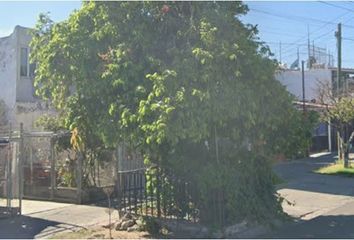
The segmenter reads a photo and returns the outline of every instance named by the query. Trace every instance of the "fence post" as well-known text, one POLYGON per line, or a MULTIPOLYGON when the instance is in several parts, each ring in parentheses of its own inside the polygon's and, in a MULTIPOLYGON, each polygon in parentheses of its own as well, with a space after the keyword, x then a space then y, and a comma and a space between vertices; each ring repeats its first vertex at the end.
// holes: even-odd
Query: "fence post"
POLYGON ((156 175, 157 183, 156 189, 157 201, 157 215, 159 219, 161 216, 161 204, 160 199, 161 201, 160 196, 160 174, 159 167, 157 167, 156 175))
POLYGON ((79 154, 77 168, 77 200, 78 204, 81 204, 82 202, 82 166, 83 168, 82 163, 83 157, 81 152, 79 150, 79 154))
POLYGON ((51 171, 51 186, 50 197, 52 201, 54 198, 54 192, 56 176, 55 171, 54 153, 54 147, 53 140, 53 136, 51 136, 50 139, 50 155, 51 171))
POLYGON ((22 212, 22 203, 24 187, 23 174, 23 167, 24 155, 23 157, 24 152, 24 148, 23 129, 23 123, 20 123, 20 129, 19 136, 20 140, 19 141, 19 161, 18 165, 19 169, 19 213, 21 216, 22 212))
MULTIPOLYGON (((123 173, 121 173, 122 169, 122 161, 123 155, 122 150, 122 146, 119 144, 116 151, 117 151, 115 155, 116 155, 116 161, 115 165, 116 169, 115 168, 116 180, 116 186, 118 202, 118 209, 120 209, 122 204, 122 201, 124 201, 124 209, 125 207, 125 199, 123 193, 123 173)), ((121 217, 120 214, 119 217, 121 217)), ((119 211, 118 212, 119 214, 119 211)))
POLYGON ((6 171, 6 185, 7 205, 8 211, 10 211, 12 198, 12 165, 11 142, 11 130, 12 132, 11 125, 10 126, 9 135, 8 139, 7 148, 7 161, 6 166, 7 164, 6 171))

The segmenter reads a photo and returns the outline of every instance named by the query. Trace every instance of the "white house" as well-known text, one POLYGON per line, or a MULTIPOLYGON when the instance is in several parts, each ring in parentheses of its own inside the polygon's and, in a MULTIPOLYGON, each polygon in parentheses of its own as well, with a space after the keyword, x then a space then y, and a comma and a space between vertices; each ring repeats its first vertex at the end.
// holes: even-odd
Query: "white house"
POLYGON ((28 28, 16 26, 13 32, 10 36, 0 38, 0 98, 5 102, 7 110, 7 118, 12 125, 12 126, 17 127, 22 121, 25 129, 35 129, 34 123, 39 116, 49 111, 45 103, 36 98, 33 83, 35 65, 29 63, 29 54, 30 50, 29 45, 31 38, 31 36, 28 28))
MULTIPOLYGON (((335 91, 337 82, 337 68, 319 68, 317 69, 309 69, 304 71, 304 76, 305 98, 306 105, 310 108, 316 108, 316 100, 318 99, 319 81, 323 84, 329 84, 329 86, 332 86, 332 90, 335 91)), ((297 98, 297 100, 302 101, 303 97, 302 78, 302 72, 298 70, 283 70, 276 73, 275 77, 279 81, 285 86, 287 90, 297 98)), ((330 128, 326 123, 321 123, 313 133, 315 145, 316 144, 323 148, 325 146, 329 150, 335 149, 336 143, 335 134, 335 130, 330 128)), ((348 87, 352 92, 354 89, 354 77, 354 69, 350 69, 346 68, 341 70, 347 81, 348 87)))

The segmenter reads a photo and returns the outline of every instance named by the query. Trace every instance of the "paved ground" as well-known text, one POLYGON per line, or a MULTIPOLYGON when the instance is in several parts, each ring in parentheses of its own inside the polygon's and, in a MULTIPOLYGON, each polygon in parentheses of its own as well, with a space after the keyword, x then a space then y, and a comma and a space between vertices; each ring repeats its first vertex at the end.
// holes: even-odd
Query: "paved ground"
MULTIPOLYGON (((23 216, 10 219, 0 219, 0 238, 46 238, 55 233, 74 230, 94 225, 107 223, 108 219, 108 211, 105 207, 90 205, 80 205, 61 203, 42 201, 23 200, 23 216)), ((118 215, 117 211, 113 211, 113 219, 117 219, 118 215)))
POLYGON ((345 177, 320 175, 312 172, 314 170, 322 166, 329 164, 335 160, 334 154, 315 158, 309 158, 276 165, 275 170, 279 176, 286 180, 286 183, 279 187, 278 192, 292 204, 284 203, 283 208, 288 214, 299 219, 294 223, 290 223, 266 237, 269 238, 354 238, 354 179, 345 177))
MULTIPOLYGON (((335 160, 333 155, 325 156, 300 160, 279 164, 275 168, 276 173, 287 182, 278 187, 278 191, 291 205, 284 202, 283 208, 289 214, 299 220, 294 223, 290 223, 275 231, 271 234, 263 237, 268 238, 354 238, 354 179, 344 177, 319 175, 312 172, 313 170, 330 163, 335 160)), ((107 208, 100 206, 93 206, 37 201, 24 200, 23 205, 23 216, 11 219, 4 219, 0 220, 0 238, 46 238, 55 233, 76 229, 85 228, 92 225, 107 223, 108 216, 107 212, 107 208)), ((117 210, 112 217, 117 218, 117 210)))

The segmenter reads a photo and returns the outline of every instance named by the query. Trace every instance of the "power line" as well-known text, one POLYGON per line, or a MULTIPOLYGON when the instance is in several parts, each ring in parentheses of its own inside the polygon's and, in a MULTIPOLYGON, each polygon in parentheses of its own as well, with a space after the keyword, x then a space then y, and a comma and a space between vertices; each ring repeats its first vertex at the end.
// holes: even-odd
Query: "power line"
POLYGON ((342 37, 343 40, 354 41, 354 39, 350 38, 346 38, 342 37))
MULTIPOLYGON (((312 34, 319 31, 320 30, 326 26, 330 24, 327 23, 320 26, 320 27, 313 31, 312 30, 312 34)), ((316 40, 334 31, 336 29, 329 31, 331 32, 326 32, 326 33, 321 35, 314 40, 316 40)), ((348 12, 344 14, 342 14, 339 16, 333 19, 332 21, 334 21, 350 13, 348 12)), ((304 36, 304 37, 302 37, 294 42, 294 44, 301 40, 305 37, 307 37, 308 36, 304 36)), ((351 19, 353 19, 351 18, 348 20, 346 21, 349 21, 351 19)))
POLYGON ((262 33, 266 33, 278 35, 283 36, 295 37, 299 37, 299 35, 294 35, 286 33, 277 32, 273 31, 270 31, 266 30, 266 31, 262 30, 262 33))
POLYGON ((335 5, 335 4, 323 1, 317 1, 320 3, 324 4, 337 8, 352 12, 354 12, 354 10, 352 9, 337 5, 335 5))
MULTIPOLYGON (((286 42, 281 42, 282 45, 286 45, 301 46, 307 46, 307 44, 297 44, 286 42)), ((279 42, 265 41, 261 41, 264 43, 270 44, 279 45, 279 42)))
MULTIPOLYGON (((315 30, 311 32, 312 36, 315 32, 317 32, 326 26, 330 24, 338 24, 333 22, 334 21, 350 13, 348 12, 345 13, 335 18, 330 21, 326 21, 318 20, 325 23, 315 30)), ((254 9, 253 8, 250 10, 256 11, 273 16, 279 17, 287 19, 290 17, 277 14, 273 14, 265 11, 254 9)), ((334 30, 329 31, 331 32, 327 32, 316 37, 315 40, 317 40, 325 36, 334 31, 334 30)), ((304 37, 302 37, 292 43, 293 47, 290 47, 290 49, 298 45, 298 41, 300 41, 305 37, 307 37, 308 36, 304 36, 304 37)), ((351 18, 344 22, 347 22, 353 18, 351 18)), ((346 26, 352 27, 353 26, 347 25, 343 25, 346 26)), ((303 18, 298 16, 295 18, 303 18)), ((313 19, 311 18, 311 20, 315 20, 313 19)), ((295 20, 298 21, 300 20, 295 20)), ((302 22, 301 19, 300 21, 302 22)), ((303 19, 305 19, 304 17, 303 19)), ((287 50, 286 52, 288 52, 287 50)))
MULTIPOLYGON (((318 22, 321 23, 337 25, 337 23, 313 18, 303 17, 298 16, 284 15, 272 13, 265 11, 252 8, 250 8, 250 10, 264 14, 273 16, 286 19, 291 20, 302 22, 304 22, 308 23, 308 21, 318 22)), ((354 26, 348 25, 344 25, 350 28, 354 28, 354 26)))
MULTIPOLYGON (((330 25, 336 25, 338 24, 332 21, 334 21, 350 13, 350 12, 354 12, 354 10, 348 8, 340 7, 341 8, 347 12, 337 17, 330 21, 325 21, 317 19, 305 17, 295 16, 286 16, 279 14, 272 13, 261 10, 251 8, 253 11, 272 16, 282 18, 299 22, 307 22, 309 21, 314 22, 318 22, 325 23, 311 32, 311 36, 312 35, 317 32, 324 28, 325 26, 330 25)), ((300 41, 307 37, 308 36, 304 36, 295 41, 290 43, 286 43, 282 42, 282 46, 283 44, 287 50, 286 52, 282 51, 282 55, 284 59, 290 56, 293 56, 298 53, 290 53, 291 51, 295 51, 297 46, 298 47, 300 46, 304 46, 308 45, 304 42, 299 43, 299 40, 300 41)), ((335 30, 336 29, 332 29, 320 35, 319 35, 312 40, 316 40, 320 39, 334 32, 335 30)), ((278 45, 280 43, 278 42, 263 42, 269 44, 274 44, 278 45)), ((354 28, 354 26, 350 25, 343 24, 341 25, 350 28, 354 28)), ((348 19, 343 22, 347 22, 354 18, 353 16, 352 18, 348 19)), ((286 33, 282 34, 280 32, 279 35, 289 35, 286 33)), ((330 5, 325 2, 321 1, 325 4, 330 5)), ((301 54, 306 54, 305 52, 301 52, 301 54)), ((274 32, 273 32, 273 34, 279 34, 274 32)), ((354 39, 350 40, 354 42, 354 39)), ((327 55, 329 54, 324 54, 327 55)))
MULTIPOLYGON (((325 33, 320 35, 313 39, 313 40, 317 40, 335 31, 335 29, 333 29, 325 33)), ((350 13, 348 12, 346 13, 341 15, 332 20, 332 21, 336 21, 335 20, 340 18, 350 13)), ((311 33, 313 34, 313 33, 318 31, 324 27, 328 25, 329 24, 324 24, 324 25, 320 27, 311 33)), ((350 18, 343 22, 347 22, 353 19, 354 17, 352 17, 350 18)), ((342 25, 343 27, 343 24, 342 25)))
MULTIPOLYGON (((288 54, 282 57, 287 58, 288 58, 292 56, 296 56, 297 58, 297 51, 296 53, 288 54)), ((300 54, 307 55, 307 52, 305 52, 301 51, 301 52, 298 53, 300 54)))

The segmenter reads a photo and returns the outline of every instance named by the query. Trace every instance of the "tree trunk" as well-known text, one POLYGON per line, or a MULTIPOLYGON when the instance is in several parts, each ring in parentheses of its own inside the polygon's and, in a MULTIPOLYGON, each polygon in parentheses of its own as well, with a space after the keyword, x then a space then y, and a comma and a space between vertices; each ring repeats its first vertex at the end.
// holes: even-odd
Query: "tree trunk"
POLYGON ((348 168, 349 166, 349 153, 351 149, 351 143, 354 136, 354 131, 353 131, 347 141, 344 145, 345 145, 344 162, 344 168, 348 168))

